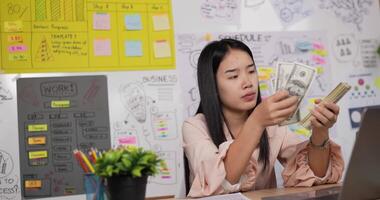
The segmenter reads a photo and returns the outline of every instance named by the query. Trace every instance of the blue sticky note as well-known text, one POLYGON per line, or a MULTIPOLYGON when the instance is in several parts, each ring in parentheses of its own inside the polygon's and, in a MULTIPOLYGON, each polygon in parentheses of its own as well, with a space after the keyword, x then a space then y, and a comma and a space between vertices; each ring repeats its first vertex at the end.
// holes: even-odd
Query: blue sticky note
POLYGON ((138 40, 132 41, 134 40, 130 40, 125 42, 125 54, 128 58, 129 57, 143 56, 142 46, 142 42, 138 40))
POLYGON ((125 26, 127 30, 141 30, 142 28, 141 20, 141 16, 138 14, 131 14, 129 15, 125 15, 125 26))

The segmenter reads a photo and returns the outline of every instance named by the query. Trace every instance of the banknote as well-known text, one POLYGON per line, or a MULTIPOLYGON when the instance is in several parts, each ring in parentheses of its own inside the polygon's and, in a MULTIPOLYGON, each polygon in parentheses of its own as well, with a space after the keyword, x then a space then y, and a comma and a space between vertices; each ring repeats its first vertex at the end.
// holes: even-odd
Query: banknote
POLYGON ((299 105, 307 93, 310 88, 310 86, 316 74, 316 70, 313 68, 309 66, 302 64, 298 63, 294 63, 294 65, 292 69, 286 82, 280 84, 283 84, 283 86, 278 86, 281 88, 278 89, 284 89, 288 91, 290 96, 297 96, 298 98, 296 111, 286 120, 279 125, 285 125, 293 123, 300 121, 299 110, 299 105))
POLYGON ((284 88, 285 85, 284 85, 288 79, 291 72, 292 72, 294 65, 294 63, 286 62, 277 62, 276 80, 275 85, 275 91, 277 91, 284 88))

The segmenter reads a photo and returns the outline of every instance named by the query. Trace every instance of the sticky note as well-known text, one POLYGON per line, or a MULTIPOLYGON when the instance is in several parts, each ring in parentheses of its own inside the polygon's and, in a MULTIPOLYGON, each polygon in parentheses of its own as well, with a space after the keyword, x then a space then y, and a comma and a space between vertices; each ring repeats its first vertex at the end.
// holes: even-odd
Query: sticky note
POLYGON ((48 125, 46 124, 32 124, 28 125, 28 132, 38 132, 47 131, 48 129, 48 125))
POLYGON ((94 13, 93 16, 93 29, 96 30, 110 30, 111 28, 110 15, 107 13, 94 13))
POLYGON ((322 57, 317 55, 313 55, 312 58, 313 61, 317 64, 323 64, 321 65, 326 64, 326 60, 322 57))
POLYGON ((318 42, 314 42, 313 45, 313 47, 314 49, 323 50, 324 48, 323 44, 318 42))
POLYGON ((324 72, 324 67, 319 66, 317 67, 316 68, 317 74, 323 74, 324 72))
POLYGON ((267 85, 269 84, 263 83, 261 85, 260 83, 260 87, 259 85, 261 91, 269 90, 270 87, 267 85))
POLYGON ((46 144, 46 137, 44 136, 38 136, 34 137, 28 137, 28 144, 31 145, 42 145, 46 144))
POLYGON ((125 42, 125 54, 128 58, 129 57, 143 56, 142 46, 142 42, 138 40, 130 40, 125 42))
POLYGON ((375 78, 374 83, 375 86, 379 89, 380 89, 380 77, 376 77, 378 78, 375 78))
POLYGON ((157 31, 166 30, 170 29, 170 25, 168 15, 166 14, 162 14, 160 15, 156 15, 152 16, 153 18, 153 23, 154 31, 157 31))
POLYGON ((13 54, 9 54, 8 57, 9 61, 26 61, 27 59, 27 54, 25 53, 11 53, 13 54))
POLYGON ((327 55, 327 51, 325 50, 315 49, 317 50, 313 50, 312 53, 316 55, 323 56, 321 57, 326 57, 327 55))
POLYGON ((156 58, 160 58, 171 57, 171 51, 169 42, 166 40, 159 40, 154 42, 154 54, 156 58))
POLYGON ((126 30, 140 30, 142 29, 141 16, 138 14, 132 14, 128 15, 125 15, 125 26, 126 30))
POLYGON ((111 40, 109 39, 95 39, 94 42, 94 55, 97 56, 110 56, 112 55, 111 44, 111 40))
POLYGON ((133 145, 137 144, 137 141, 135 136, 125 136, 127 137, 122 137, 118 138, 119 144, 124 145, 133 145))
POLYGON ((25 188, 31 189, 32 188, 41 188, 42 186, 42 181, 40 180, 25 180, 25 185, 24 183, 25 188))
POLYGON ((48 156, 48 155, 47 151, 30 151, 29 154, 29 159, 34 159, 47 158, 48 156))
POLYGON ((12 45, 8 46, 8 52, 11 53, 19 52, 23 52, 27 51, 27 46, 23 44, 18 44, 20 45, 12 45))
POLYGON ((51 101, 51 107, 54 108, 69 108, 70 106, 70 101, 68 100, 54 100, 56 101, 51 101))
POLYGON ((19 21, 5 21, 4 24, 4 31, 7 32, 22 32, 23 30, 23 25, 22 21, 18 20, 19 21))
POLYGON ((22 35, 8 35, 7 40, 9 40, 7 41, 11 43, 14 42, 23 42, 23 38, 22 35))

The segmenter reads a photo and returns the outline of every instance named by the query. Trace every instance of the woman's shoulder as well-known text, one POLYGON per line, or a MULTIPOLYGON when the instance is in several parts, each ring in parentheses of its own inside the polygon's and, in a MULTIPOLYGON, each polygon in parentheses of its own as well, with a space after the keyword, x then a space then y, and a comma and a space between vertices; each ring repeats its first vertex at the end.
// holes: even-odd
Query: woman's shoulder
POLYGON ((194 132, 196 132, 200 133, 205 136, 208 136, 208 130, 205 116, 201 113, 200 113, 188 118, 184 121, 184 122, 182 126, 183 134, 184 135, 186 136, 188 134, 194 135, 194 132))
POLYGON ((183 124, 183 127, 190 126, 199 128, 205 130, 207 130, 207 124, 206 119, 204 115, 205 114, 199 113, 186 119, 183 124))

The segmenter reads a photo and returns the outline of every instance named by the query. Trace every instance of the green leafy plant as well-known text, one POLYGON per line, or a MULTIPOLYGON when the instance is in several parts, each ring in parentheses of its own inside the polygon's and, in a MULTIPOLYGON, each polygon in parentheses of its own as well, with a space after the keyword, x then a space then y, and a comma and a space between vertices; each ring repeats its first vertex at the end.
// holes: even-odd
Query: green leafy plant
POLYGON ((377 50, 378 55, 380 56, 380 45, 377 50))
POLYGON ((153 151, 149 150, 144 150, 142 147, 129 146, 125 147, 120 147, 116 149, 112 149, 102 154, 97 160, 95 166, 95 174, 102 177, 106 178, 119 175, 124 175, 129 176, 134 178, 137 177, 156 175, 159 171, 160 168, 167 168, 164 160, 160 159, 157 154, 153 151))

